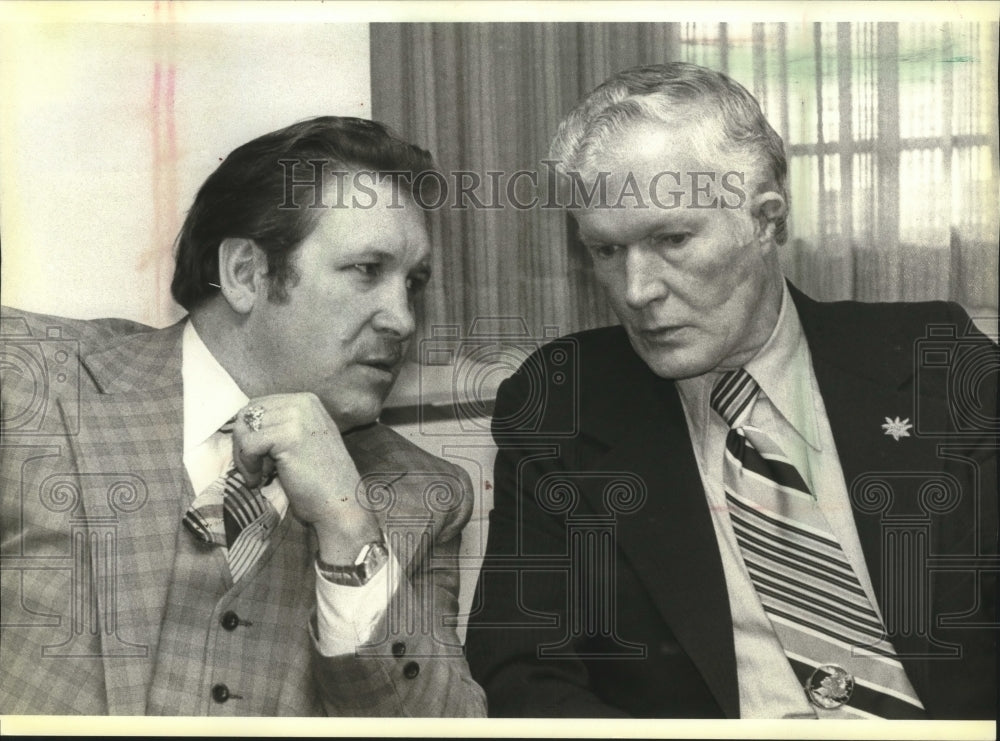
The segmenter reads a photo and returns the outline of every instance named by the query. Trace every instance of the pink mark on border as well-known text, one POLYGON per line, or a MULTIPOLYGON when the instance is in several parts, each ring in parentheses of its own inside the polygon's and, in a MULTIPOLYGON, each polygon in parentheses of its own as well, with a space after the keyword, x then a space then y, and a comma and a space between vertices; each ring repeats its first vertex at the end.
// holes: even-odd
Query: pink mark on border
POLYGON ((153 210, 153 242, 140 260, 139 267, 143 272, 152 266, 155 295, 155 306, 149 309, 155 315, 148 318, 152 321, 158 320, 160 311, 165 310, 169 302, 164 289, 172 269, 172 256, 170 247, 173 241, 177 215, 177 173, 178 155, 175 112, 176 66, 171 62, 156 62, 153 71, 150 104, 152 171, 151 191, 153 210))

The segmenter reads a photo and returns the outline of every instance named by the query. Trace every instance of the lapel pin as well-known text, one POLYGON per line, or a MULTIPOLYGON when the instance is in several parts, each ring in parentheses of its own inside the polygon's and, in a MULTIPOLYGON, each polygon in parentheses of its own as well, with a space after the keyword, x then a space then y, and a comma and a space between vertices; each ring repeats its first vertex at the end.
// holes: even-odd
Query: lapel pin
POLYGON ((902 437, 910 437, 908 430, 914 426, 909 423, 909 417, 901 421, 898 416, 893 419, 885 416, 885 423, 881 425, 885 435, 890 435, 896 442, 902 437))

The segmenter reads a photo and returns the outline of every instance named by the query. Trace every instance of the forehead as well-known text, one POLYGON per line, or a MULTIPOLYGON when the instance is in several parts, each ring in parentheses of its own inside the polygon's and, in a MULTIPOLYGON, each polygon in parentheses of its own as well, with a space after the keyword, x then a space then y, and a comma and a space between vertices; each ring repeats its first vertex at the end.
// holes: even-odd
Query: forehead
POLYGON ((629 125, 601 151, 592 155, 587 164, 577 175, 587 191, 602 186, 607 199, 595 199, 593 207, 571 208, 584 241, 621 241, 645 236, 655 230, 698 230, 709 224, 730 220, 743 210, 738 195, 726 188, 740 188, 748 182, 749 176, 717 148, 711 128, 689 118, 697 113, 691 108, 675 124, 641 121, 629 125), (708 209, 703 205, 714 200, 717 206, 708 209), (725 209, 718 207, 724 197, 727 205, 725 209), (727 168, 724 164, 728 159, 732 166, 727 168))
POLYGON ((631 172, 637 179, 640 175, 648 180, 661 171, 700 172, 720 169, 727 159, 719 149, 714 129, 705 119, 698 117, 705 115, 694 107, 687 107, 668 122, 641 120, 626 124, 622 131, 607 140, 607 144, 590 156, 583 170, 592 177, 602 172, 608 172, 610 180, 621 181, 631 172))
POLYGON ((335 252, 356 252, 362 250, 375 250, 398 255, 412 262, 419 262, 428 256, 430 246, 425 213, 405 190, 386 182, 378 183, 365 173, 358 174, 348 173, 340 183, 333 182, 323 198, 323 207, 308 240, 322 241, 326 249, 335 252))

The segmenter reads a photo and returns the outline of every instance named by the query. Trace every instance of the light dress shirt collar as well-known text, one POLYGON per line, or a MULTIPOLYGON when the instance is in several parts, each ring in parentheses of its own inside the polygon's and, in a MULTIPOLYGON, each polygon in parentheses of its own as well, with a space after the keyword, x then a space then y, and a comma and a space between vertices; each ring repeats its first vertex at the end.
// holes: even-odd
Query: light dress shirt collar
POLYGON ((814 451, 821 451, 820 435, 814 400, 819 390, 814 388, 809 351, 796 308, 785 283, 783 285, 782 301, 777 321, 767 341, 753 358, 743 366, 757 382, 764 394, 778 413, 814 451))
POLYGON ((183 449, 186 456, 210 439, 212 435, 248 402, 248 398, 208 349, 198 334, 192 322, 188 319, 182 334, 183 426, 183 449))
MULTIPOLYGON (((816 451, 821 451, 822 447, 815 404, 818 393, 813 376, 809 351, 796 309, 786 285, 783 285, 781 305, 776 323, 768 339, 758 352, 744 367, 754 378, 775 411, 808 446, 816 451)), ((716 420, 721 426, 726 425, 710 408, 710 393, 724 371, 715 370, 695 377, 678 380, 676 385, 684 403, 685 411, 694 425, 695 445, 704 446, 709 430, 716 420)), ((752 410, 751 419, 758 416, 752 410)))

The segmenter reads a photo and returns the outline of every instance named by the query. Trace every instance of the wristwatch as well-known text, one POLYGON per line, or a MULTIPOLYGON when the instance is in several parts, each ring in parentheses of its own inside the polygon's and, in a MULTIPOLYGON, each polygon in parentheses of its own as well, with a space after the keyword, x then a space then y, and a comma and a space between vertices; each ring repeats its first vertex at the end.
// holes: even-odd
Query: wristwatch
POLYGON ((377 540, 367 543, 362 547, 352 565, 334 565, 324 562, 317 551, 316 558, 316 564, 321 575, 327 580, 338 585, 349 586, 362 586, 368 583, 384 566, 388 560, 388 551, 383 535, 377 540))

